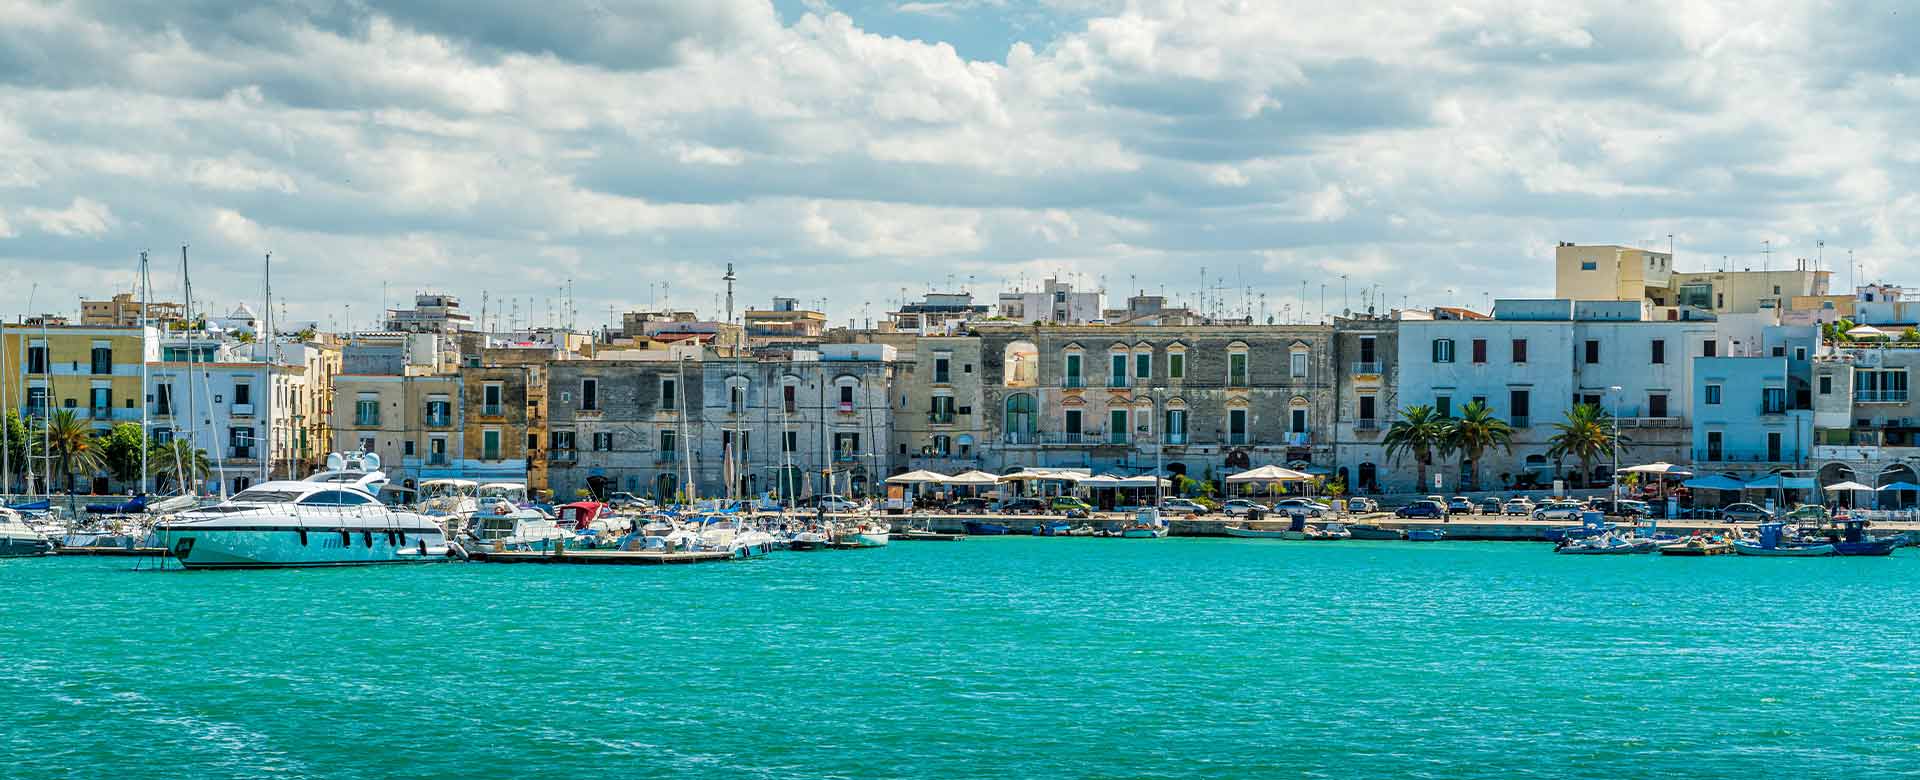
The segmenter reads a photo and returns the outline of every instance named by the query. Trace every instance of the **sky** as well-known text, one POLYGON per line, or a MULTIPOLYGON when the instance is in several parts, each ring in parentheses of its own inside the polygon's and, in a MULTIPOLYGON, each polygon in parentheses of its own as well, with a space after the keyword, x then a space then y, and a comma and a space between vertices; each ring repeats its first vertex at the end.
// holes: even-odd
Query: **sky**
POLYGON ((379 309, 432 289, 528 324, 556 323, 567 288, 576 325, 618 322, 617 311, 668 306, 719 315, 725 263, 735 263, 739 309, 789 295, 841 322, 870 319, 930 290, 969 290, 982 299, 1053 276, 1109 292, 1111 306, 1138 290, 1288 322, 1364 305, 1483 304, 1489 298, 1550 295, 1556 241, 1674 247, 1680 270, 1774 266, 1820 256, 1840 289, 1865 280, 1909 281, 1920 236, 1920 147, 1907 138, 1920 121, 1920 11, 1895 0, 1296 2, 1134 0, 179 0, 169 3, 0 0, 0 316, 77 312, 78 301, 133 288, 140 251, 151 251, 155 297, 178 300, 184 243, 200 308, 260 307, 264 256, 271 252, 276 312, 331 328, 371 327, 379 309))

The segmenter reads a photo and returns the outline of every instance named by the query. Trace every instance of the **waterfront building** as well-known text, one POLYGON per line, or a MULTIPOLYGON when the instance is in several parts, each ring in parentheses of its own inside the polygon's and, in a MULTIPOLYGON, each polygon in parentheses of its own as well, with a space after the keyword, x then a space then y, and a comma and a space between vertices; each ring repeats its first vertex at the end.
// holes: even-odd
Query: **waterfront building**
POLYGON ((905 455, 896 456, 892 438, 894 409, 891 400, 898 360, 897 349, 884 343, 821 344, 817 349, 797 350, 784 359, 720 359, 703 362, 699 419, 706 424, 689 447, 697 455, 693 470, 701 496, 775 494, 804 496, 834 490, 855 495, 873 494, 905 455))
MULTIPOLYGON (((81 326, 137 327, 142 324, 143 303, 135 299, 132 293, 116 293, 107 301, 81 300, 81 326)), ((184 320, 184 308, 181 304, 172 302, 149 301, 144 304, 146 323, 162 326, 184 320)))
POLYGON ((955 332, 957 327, 973 319, 985 318, 992 311, 987 305, 973 305, 971 292, 937 293, 928 292, 922 301, 904 304, 899 310, 888 313, 888 324, 894 331, 927 335, 943 335, 955 332))
MULTIPOLYGON (((464 423, 459 429, 467 458, 443 476, 498 482, 525 482, 531 490, 548 489, 548 459, 543 448, 550 445, 546 421, 548 368, 543 355, 528 355, 525 363, 486 363, 462 366, 457 373, 461 394, 460 413, 464 423)), ((559 400, 563 403, 572 401, 570 396, 559 400)))
POLYGON ((1072 284, 1048 277, 1043 282, 1039 290, 1002 292, 998 296, 996 311, 999 316, 1017 323, 1029 325, 1036 323, 1076 325, 1100 321, 1104 314, 1102 293, 1076 291, 1072 284))
POLYGON ((571 499, 583 494, 605 499, 611 492, 622 491, 666 502, 676 501, 687 478, 688 456, 704 431, 701 419, 704 373, 697 353, 690 359, 654 360, 597 359, 555 362, 550 366, 548 482, 558 499, 571 499))
POLYGON ((1680 317, 1676 310, 1695 309, 1718 314, 1753 313, 1764 308, 1785 309, 1796 302, 1827 296, 1831 271, 1817 270, 1806 259, 1783 260, 1782 270, 1753 269, 1685 272, 1675 269, 1671 253, 1614 245, 1579 245, 1563 242, 1555 248, 1555 299, 1637 301, 1661 310, 1654 318, 1680 317))
POLYGON ((784 297, 775 297, 770 309, 757 310, 749 309, 742 314, 747 345, 757 350, 765 348, 784 349, 817 345, 822 341, 826 326, 826 318, 823 313, 801 308, 797 299, 784 297))
POLYGON ((334 436, 331 452, 365 451, 379 455, 394 487, 415 490, 420 480, 443 477, 483 478, 492 476, 469 456, 464 433, 468 429, 460 375, 371 375, 341 374, 334 376, 334 406, 329 426, 334 436))
MULTIPOLYGON (((1412 485, 1412 463, 1402 462, 1384 487, 1389 493, 1455 489, 1464 483, 1488 490, 1550 485, 1555 478, 1575 484, 1608 484, 1611 463, 1589 465, 1591 473, 1579 473, 1581 464, 1556 462, 1548 453, 1555 424, 1563 421, 1576 404, 1597 404, 1620 420, 1621 434, 1634 442, 1630 457, 1640 462, 1664 459, 1685 462, 1689 449, 1689 421, 1694 371, 1690 356, 1717 353, 1712 321, 1645 321, 1640 301, 1497 300, 1493 319, 1403 320, 1399 323, 1398 391, 1400 407, 1426 403, 1445 416, 1457 416, 1464 406, 1479 400, 1514 429, 1512 448, 1489 451, 1477 465, 1457 458, 1435 465, 1441 487, 1412 485)), ((1393 410, 1381 424, 1389 426, 1400 410, 1393 410)))
POLYGON ((1906 328, 1920 326, 1920 299, 1909 297, 1903 288, 1885 283, 1860 286, 1852 298, 1852 318, 1856 323, 1871 325, 1898 333, 1906 328))
MULTIPOLYGON (((1909 389, 1913 373, 1920 368, 1920 349, 1911 344, 1883 345, 1836 345, 1816 357, 1812 368, 1814 446, 1811 460, 1822 485, 1849 479, 1877 487, 1897 482, 1920 483, 1920 409, 1909 389)), ((1885 491, 1879 496, 1880 506, 1912 507, 1916 501, 1913 491, 1885 491)))
POLYGON ((1792 359, 1779 355, 1694 357, 1695 384, 1692 463, 1698 472, 1729 472, 1747 479, 1772 473, 1804 475, 1813 443, 1813 412, 1810 398, 1804 400, 1795 392, 1792 359))
POLYGON ((151 392, 147 395, 153 441, 166 442, 185 437, 207 454, 209 463, 208 489, 232 494, 264 481, 305 478, 301 438, 303 399, 310 382, 305 362, 283 365, 252 359, 249 345, 228 344, 217 353, 213 362, 158 361, 149 366, 151 392))
POLYGON ((904 456, 903 470, 928 470, 951 475, 984 467, 988 440, 987 416, 984 412, 982 341, 978 336, 945 336, 918 338, 909 352, 899 354, 893 396, 898 400, 892 417, 896 455, 904 456))
POLYGON ((6 405, 20 410, 23 417, 42 417, 54 409, 63 409, 103 430, 118 422, 137 422, 142 418, 139 405, 144 395, 141 378, 143 363, 161 358, 159 330, 141 327, 7 324, 0 327, 0 371, 4 371, 3 395, 6 405))
POLYGON ((1338 405, 1333 432, 1335 478, 1347 486, 1348 494, 1359 495, 1378 493, 1394 480, 1385 478, 1390 470, 1383 439, 1385 429, 1399 410, 1398 355, 1399 320, 1392 316, 1360 315, 1335 318, 1333 328, 1334 369, 1337 374, 1336 396, 1338 405))
POLYGON ((981 338, 982 402, 991 449, 982 456, 987 469, 1003 473, 1025 467, 1084 469, 1129 475, 1151 472, 1159 445, 1167 472, 1215 484, 1231 472, 1259 465, 1280 464, 1332 474, 1336 384, 1330 326, 1198 326, 1176 327, 1036 326, 977 322, 973 330, 981 338))

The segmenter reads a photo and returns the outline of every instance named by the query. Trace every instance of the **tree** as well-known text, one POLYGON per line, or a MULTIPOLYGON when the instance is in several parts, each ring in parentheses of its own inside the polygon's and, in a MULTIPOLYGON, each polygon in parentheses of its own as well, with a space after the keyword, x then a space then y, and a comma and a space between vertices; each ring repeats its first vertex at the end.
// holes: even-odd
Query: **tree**
POLYGON ((1899 341, 1905 343, 1911 343, 1920 342, 1920 328, 1911 327, 1907 327, 1899 334, 1899 341))
POLYGON ((1631 444, 1624 436, 1616 439, 1613 419, 1599 404, 1579 404, 1569 411, 1564 422, 1554 424, 1556 432, 1549 440, 1548 455, 1559 461, 1571 456, 1582 464, 1582 480, 1592 473, 1592 464, 1596 461, 1614 454, 1616 449, 1625 450, 1631 444))
POLYGON ((1412 456, 1418 467, 1418 486, 1426 486, 1428 470, 1437 455, 1445 454, 1448 447, 1446 433, 1448 422, 1429 405, 1417 405, 1403 408, 1382 438, 1389 462, 1398 463, 1403 456, 1412 456))
POLYGON ((38 456, 51 457, 56 472, 66 476, 66 487, 70 493, 74 490, 74 474, 96 474, 104 465, 103 448, 88 422, 80 419, 72 410, 60 409, 52 412, 39 429, 31 433, 30 445, 38 456))
POLYGON ((148 445, 140 425, 133 423, 123 423, 116 426, 97 443, 102 447, 104 465, 116 480, 123 482, 137 481, 141 475, 141 455, 148 445))
POLYGON ((1507 422, 1494 416, 1485 402, 1475 400, 1464 407, 1459 418, 1450 420, 1446 423, 1444 435, 1447 449, 1459 453, 1463 472, 1466 462, 1477 464, 1472 474, 1472 489, 1479 489, 1480 470, 1477 466, 1483 456, 1488 450, 1498 447, 1511 452, 1513 430, 1507 422))
POLYGON ((11 475, 19 476, 28 473, 29 467, 28 445, 29 433, 17 410, 10 409, 5 411, 4 417, 0 417, 0 425, 4 425, 6 440, 6 456, 11 475))
POLYGON ((156 490, 162 489, 168 485, 179 485, 183 493, 194 493, 199 481, 211 473, 211 466, 206 451, 194 447, 189 439, 175 439, 169 442, 154 444, 149 456, 149 472, 161 481, 156 490))

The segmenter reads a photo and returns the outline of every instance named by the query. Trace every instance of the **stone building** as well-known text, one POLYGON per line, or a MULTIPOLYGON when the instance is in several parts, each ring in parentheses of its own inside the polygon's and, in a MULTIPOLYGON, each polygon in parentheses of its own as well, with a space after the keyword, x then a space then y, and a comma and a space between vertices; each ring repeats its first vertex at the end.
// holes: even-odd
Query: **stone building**
POLYGON ((1005 471, 1026 467, 1075 467, 1122 474, 1146 473, 1154 468, 1156 445, 1162 446, 1166 472, 1215 483, 1234 471, 1271 463, 1330 472, 1337 389, 1331 326, 1193 326, 1187 327, 999 326, 983 323, 973 329, 981 339, 983 398, 988 438, 993 444, 983 459, 989 470, 1005 471))
POLYGON ((1338 411, 1333 433, 1335 467, 1333 477, 1347 486, 1348 494, 1363 495, 1381 492, 1389 462, 1383 445, 1384 431, 1396 415, 1399 405, 1397 367, 1399 321, 1391 317, 1361 315, 1334 319, 1335 370, 1337 374, 1338 411))
POLYGON ((971 336, 919 338, 910 353, 901 354, 895 374, 893 428, 896 456, 905 457, 903 468, 953 474, 984 467, 987 449, 987 412, 984 404, 981 338, 971 336))
POLYGON ((702 365, 700 432, 696 436, 694 472, 701 495, 759 495, 804 496, 831 491, 856 495, 872 494, 900 460, 892 446, 893 410, 890 402, 898 356, 893 346, 879 344, 827 344, 815 350, 795 350, 791 358, 778 360, 709 360, 702 365))
POLYGON ((548 482, 558 498, 571 499, 584 491, 601 499, 613 492, 626 492, 663 501, 675 501, 686 478, 689 454, 704 434, 700 416, 704 375, 700 361, 628 360, 578 360, 553 363, 550 368, 548 482))

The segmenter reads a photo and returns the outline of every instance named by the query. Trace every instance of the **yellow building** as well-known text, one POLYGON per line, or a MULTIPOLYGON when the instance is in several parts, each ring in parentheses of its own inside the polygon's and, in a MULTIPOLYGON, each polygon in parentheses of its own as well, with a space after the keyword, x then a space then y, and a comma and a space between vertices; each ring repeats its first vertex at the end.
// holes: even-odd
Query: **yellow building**
POLYGON ((1657 305, 1671 305, 1656 300, 1666 296, 1673 269, 1670 254, 1617 245, 1579 245, 1563 242, 1556 247, 1555 264, 1556 298, 1578 300, 1655 300, 1657 305))
POLYGON ((48 408, 72 410, 77 416, 104 426, 116 422, 140 421, 143 402, 142 365, 160 358, 158 331, 149 327, 146 340, 139 327, 81 326, 48 326, 11 324, 0 326, 0 388, 7 406, 31 415, 48 408))
POLYGON ((1556 247, 1555 264, 1556 299, 1639 301, 1658 308, 1686 307, 1722 314, 1751 314, 1764 309, 1787 310, 1801 303, 1821 305, 1819 298, 1827 296, 1830 272, 1812 270, 1808 260, 1793 260, 1792 267, 1781 270, 1735 270, 1682 273, 1674 269, 1671 254, 1617 245, 1579 245, 1563 242, 1556 247))
MULTIPOLYGON (((81 324, 89 326, 137 327, 141 322, 142 302, 134 299, 132 293, 118 293, 107 301, 81 301, 81 324)), ((148 323, 157 325, 184 320, 184 308, 180 303, 149 301, 146 305, 146 318, 148 323)))

